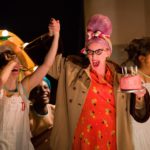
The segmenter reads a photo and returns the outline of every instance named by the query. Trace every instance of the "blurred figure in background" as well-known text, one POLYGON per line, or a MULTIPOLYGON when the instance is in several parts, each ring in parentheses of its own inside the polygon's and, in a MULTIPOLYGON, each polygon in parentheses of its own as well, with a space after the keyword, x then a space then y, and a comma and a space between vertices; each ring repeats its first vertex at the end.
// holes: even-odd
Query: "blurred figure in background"
POLYGON ((51 130, 53 126, 53 122, 54 116, 55 105, 50 104, 51 86, 50 80, 46 77, 44 77, 42 82, 30 92, 29 99, 30 99, 32 103, 30 109, 30 124, 32 136, 31 140, 34 146, 35 150, 50 150, 50 140, 51 130))
MULTIPOLYGON (((150 94, 150 37, 144 37, 142 38, 136 38, 131 41, 125 49, 128 55, 128 59, 127 60, 123 65, 133 65, 138 67, 138 73, 141 77, 143 81, 143 85, 148 91, 150 94)), ((146 112, 146 117, 142 119, 137 119, 134 114, 135 113, 132 113, 134 111, 133 108, 131 114, 132 114, 131 118, 132 130, 132 136, 135 150, 149 150, 150 148, 150 141, 149 143, 150 135, 150 118, 149 120, 150 112, 150 98, 142 102, 139 98, 138 104, 140 107, 138 108, 147 107, 146 112)))

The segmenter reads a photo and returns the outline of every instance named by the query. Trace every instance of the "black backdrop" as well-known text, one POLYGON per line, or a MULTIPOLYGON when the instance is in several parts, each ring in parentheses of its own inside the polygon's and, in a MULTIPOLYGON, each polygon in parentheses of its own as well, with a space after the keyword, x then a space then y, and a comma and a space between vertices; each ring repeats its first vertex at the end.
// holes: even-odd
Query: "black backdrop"
MULTIPOLYGON (((77 54, 84 45, 84 19, 83 0, 48 0, 44 1, 40 0, 13 0, 11 1, 1 1, 0 18, 0 29, 7 29, 12 32, 16 34, 25 42, 30 42, 42 35, 46 33, 47 33, 48 29, 47 29, 50 18, 53 17, 60 20, 61 26, 61 42, 63 46, 62 47, 64 54, 64 55, 73 54, 77 54)), ((41 43, 39 47, 32 48, 26 49, 29 54, 36 62, 41 63, 45 55, 47 50, 43 47, 41 47, 41 43)), ((57 81, 56 81, 52 78, 48 76, 51 80, 52 84, 52 97, 53 101, 51 101, 51 103, 55 103, 55 93, 57 86, 57 81)))
POLYGON ((61 37, 63 42, 64 48, 64 52, 67 54, 80 52, 78 51, 83 47, 84 41, 84 19, 83 0, 74 0, 76 1, 68 0, 48 0, 44 1, 40 0, 14 0, 12 1, 1 1, 0 18, 0 29, 7 29, 12 32, 18 35, 25 42, 29 42, 48 31, 47 29, 50 18, 53 17, 59 19, 61 23, 61 37))

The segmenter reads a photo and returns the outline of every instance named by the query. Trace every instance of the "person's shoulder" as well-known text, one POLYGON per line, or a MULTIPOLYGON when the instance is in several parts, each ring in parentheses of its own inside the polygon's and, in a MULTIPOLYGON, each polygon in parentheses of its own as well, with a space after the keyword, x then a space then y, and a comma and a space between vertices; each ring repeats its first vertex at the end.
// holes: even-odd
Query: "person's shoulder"
POLYGON ((107 60, 107 64, 112 71, 114 72, 121 73, 121 66, 115 62, 111 60, 107 60))
POLYGON ((86 67, 89 63, 89 61, 85 56, 79 55, 68 55, 66 58, 66 60, 76 65, 81 67, 86 68, 86 67))
POLYGON ((55 105, 51 104, 47 104, 47 107, 50 109, 55 110, 55 105))

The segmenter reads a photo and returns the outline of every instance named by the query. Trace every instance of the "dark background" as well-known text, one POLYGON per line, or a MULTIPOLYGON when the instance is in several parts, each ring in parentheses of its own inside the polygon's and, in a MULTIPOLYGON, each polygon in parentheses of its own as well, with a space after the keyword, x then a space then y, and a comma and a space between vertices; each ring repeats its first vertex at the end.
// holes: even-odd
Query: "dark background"
POLYGON ((69 54, 70 53, 77 53, 82 47, 84 43, 84 24, 83 1, 81 0, 70 1, 68 0, 49 0, 45 1, 37 0, 15 0, 11 1, 1 1, 0 18, 0 29, 7 29, 12 32, 16 34, 25 42, 29 42, 48 31, 48 26, 50 18, 53 17, 60 20, 61 24, 61 38, 63 42, 64 48, 65 53, 69 54))
MULTIPOLYGON (((73 54, 78 54, 80 50, 84 45, 84 17, 83 0, 74 0, 76 1, 68 0, 49 0, 45 1, 39 0, 16 0, 8 1, 4 0, 6 1, 1 1, 0 18, 0 29, 6 29, 14 33, 20 37, 24 42, 31 42, 35 39, 44 34, 47 33, 49 21, 51 17, 55 18, 60 20, 61 26, 61 42, 63 46, 61 46, 61 50, 63 50, 64 55, 73 54)), ((28 51, 27 51, 31 58, 36 59, 35 61, 39 62, 41 63, 46 53, 47 49, 41 46, 40 41, 37 42, 40 44, 36 46, 36 49, 34 48, 29 47, 28 51)), ((48 78, 50 78, 52 85, 52 99, 51 103, 55 103, 55 93, 57 86, 57 81, 52 78, 48 76, 48 78)))

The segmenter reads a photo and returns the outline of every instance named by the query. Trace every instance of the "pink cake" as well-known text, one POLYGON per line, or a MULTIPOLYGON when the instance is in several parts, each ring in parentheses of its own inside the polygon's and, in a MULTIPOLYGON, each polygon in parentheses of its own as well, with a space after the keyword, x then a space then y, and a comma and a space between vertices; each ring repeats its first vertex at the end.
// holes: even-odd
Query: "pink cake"
POLYGON ((133 75, 135 76, 131 75, 129 75, 122 77, 120 80, 120 89, 123 90, 137 90, 142 89, 141 77, 138 75, 133 75))

